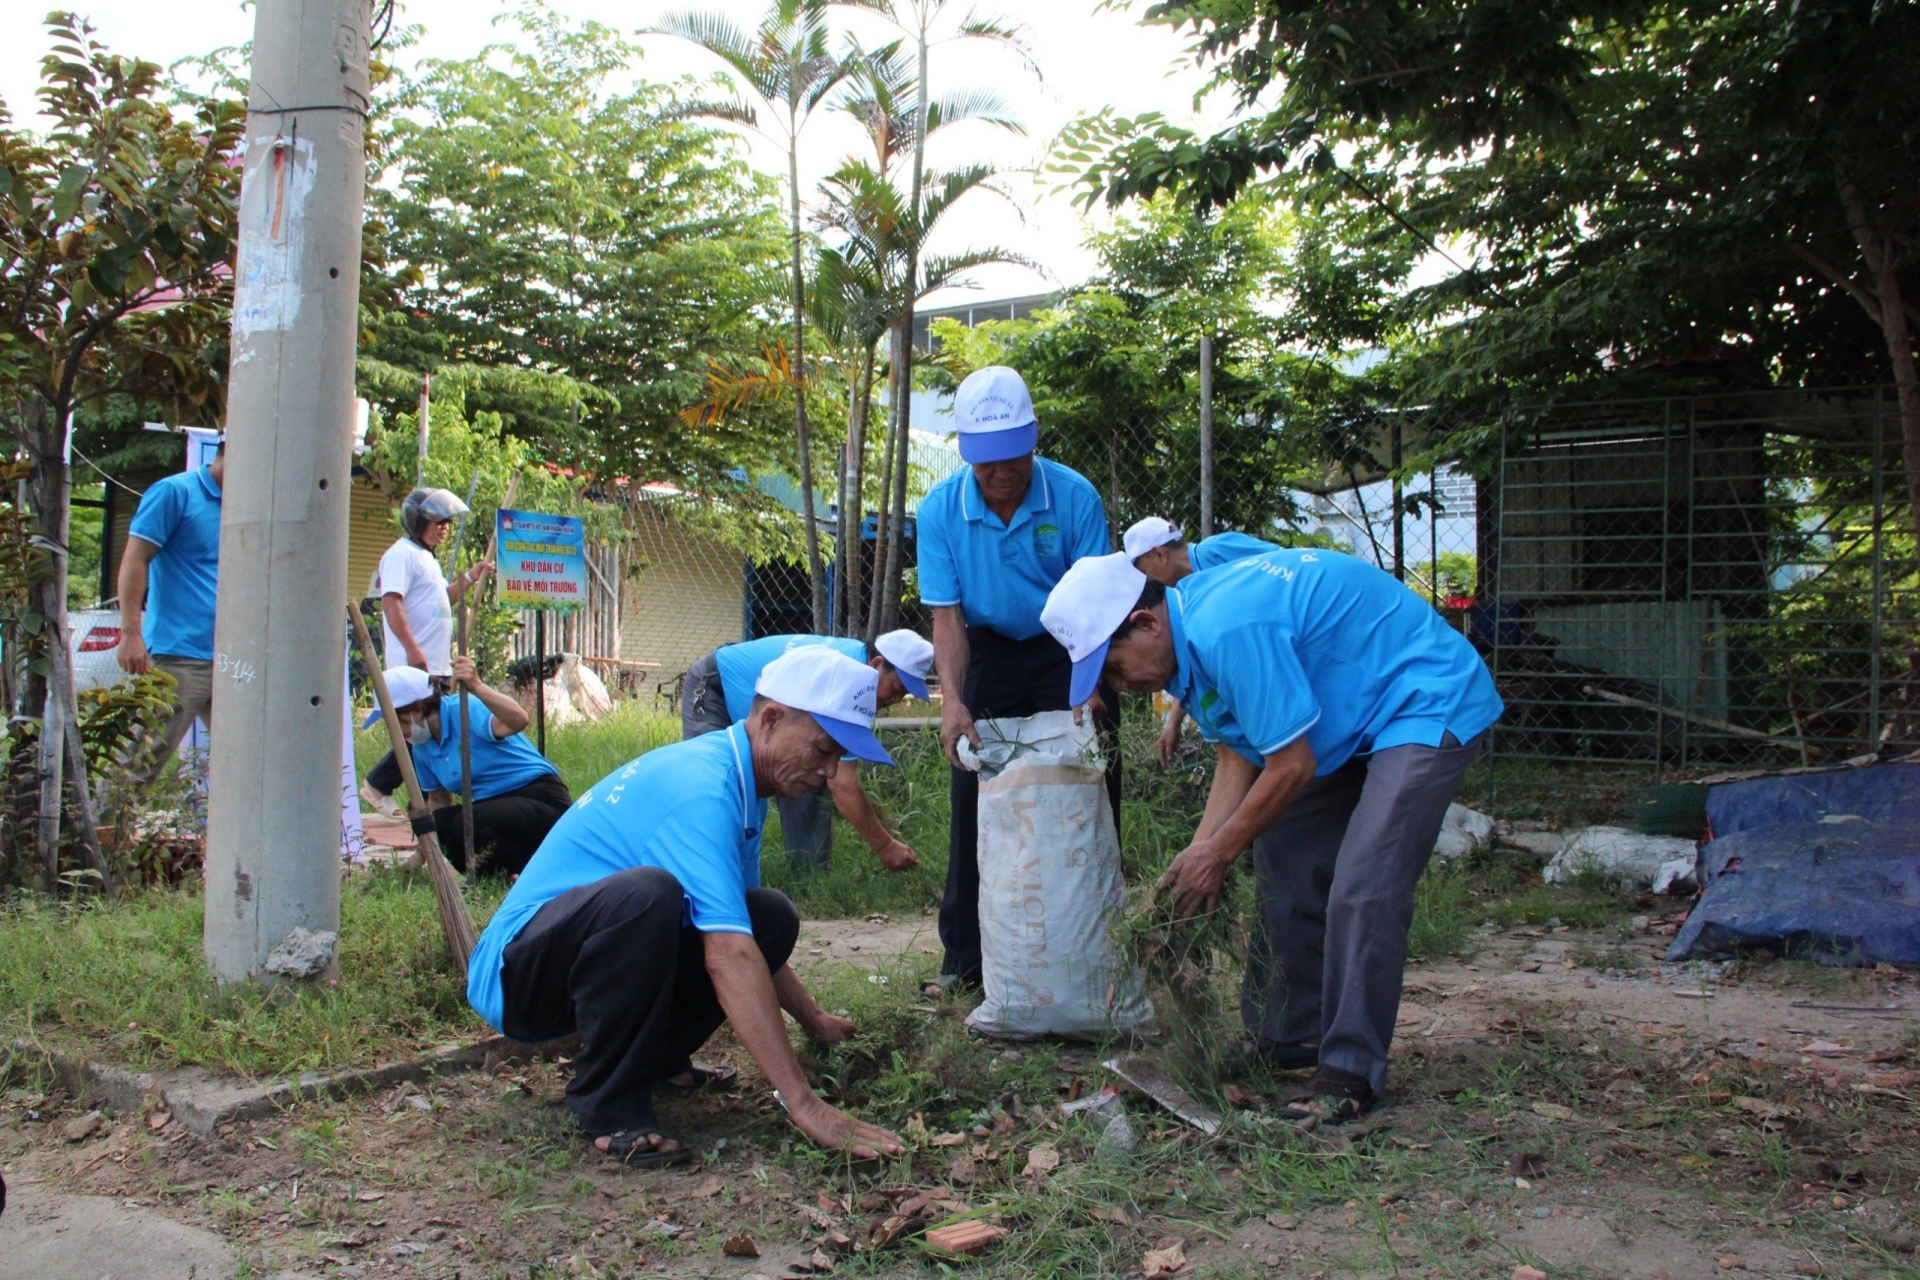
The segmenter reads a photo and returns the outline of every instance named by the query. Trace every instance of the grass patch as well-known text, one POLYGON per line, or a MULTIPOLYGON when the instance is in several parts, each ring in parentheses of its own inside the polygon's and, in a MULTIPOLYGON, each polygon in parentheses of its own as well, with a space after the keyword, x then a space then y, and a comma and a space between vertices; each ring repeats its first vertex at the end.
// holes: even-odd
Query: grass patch
MULTIPOLYGON (((382 871, 350 878, 343 884, 341 976, 335 986, 270 987, 216 983, 206 968, 203 949, 203 899, 198 889, 142 890, 113 903, 49 904, 22 896, 0 910, 0 1028, 7 1035, 83 1044, 117 1062, 140 1066, 199 1065, 250 1076, 326 1070, 402 1057, 484 1028, 464 1003, 464 976, 454 973, 442 937, 432 891, 424 877, 382 871)), ((504 888, 483 886, 469 895, 477 917, 485 921, 504 888)))

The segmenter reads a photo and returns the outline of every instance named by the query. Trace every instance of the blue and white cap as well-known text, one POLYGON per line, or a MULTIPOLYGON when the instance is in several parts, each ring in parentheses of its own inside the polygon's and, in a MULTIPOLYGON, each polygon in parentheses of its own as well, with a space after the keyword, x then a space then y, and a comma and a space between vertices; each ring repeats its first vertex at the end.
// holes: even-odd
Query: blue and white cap
POLYGON ((934 659, 934 648, 928 640, 910 629, 900 629, 880 635, 874 642, 874 649, 891 664, 909 694, 924 701, 929 699, 927 677, 934 659))
MULTIPOLYGON (((434 690, 432 679, 425 671, 409 666, 388 667, 384 672, 390 699, 397 710, 431 698, 434 690)), ((382 713, 377 704, 361 727, 369 728, 381 719, 382 713)))
POLYGON ((975 371, 962 382, 955 396, 954 412, 958 433, 958 448, 964 462, 971 464, 1004 461, 1032 453, 1037 443, 1037 422, 1029 390, 1018 372, 1006 366, 988 366, 975 371))
POLYGON ((1148 516, 1128 528, 1123 535, 1123 549, 1130 560, 1137 561, 1139 557, 1160 546, 1182 541, 1182 534, 1180 528, 1162 517, 1148 516))
POLYGON ((796 647, 767 665, 756 680, 755 693, 788 707, 805 711, 849 754, 860 760, 891 765, 894 761, 871 730, 877 707, 878 671, 824 644, 796 647))
POLYGON ((1099 683, 1111 639, 1139 601, 1148 581, 1125 551, 1075 561, 1051 591, 1040 615, 1043 625, 1066 650, 1073 664, 1070 691, 1070 706, 1080 706, 1090 698, 1099 683))

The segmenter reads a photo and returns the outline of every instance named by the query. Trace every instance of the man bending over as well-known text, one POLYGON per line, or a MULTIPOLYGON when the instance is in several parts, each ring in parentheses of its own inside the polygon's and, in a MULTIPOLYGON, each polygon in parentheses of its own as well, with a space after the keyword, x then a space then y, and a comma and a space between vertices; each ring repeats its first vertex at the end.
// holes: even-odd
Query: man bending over
POLYGON ((893 762, 871 731, 879 673, 830 648, 807 645, 766 666, 747 717, 725 730, 657 748, 602 779, 560 820, 498 909, 469 961, 468 1001, 489 1024, 515 1040, 536 1041, 582 1034, 566 1099, 576 1121, 598 1150, 635 1166, 690 1160, 693 1150, 665 1136, 656 1119, 651 1095, 657 1081, 682 1089, 726 1082, 728 1074, 694 1062, 691 1056, 725 1020, 774 1088, 795 1124, 815 1143, 866 1158, 903 1151, 897 1136, 834 1108, 810 1090, 781 1017, 784 1009, 812 1037, 835 1044, 854 1032, 852 1022, 823 1011, 786 963, 799 934, 799 915, 784 894, 759 887, 760 838, 770 796, 798 796, 831 780, 844 754, 883 765, 893 762))

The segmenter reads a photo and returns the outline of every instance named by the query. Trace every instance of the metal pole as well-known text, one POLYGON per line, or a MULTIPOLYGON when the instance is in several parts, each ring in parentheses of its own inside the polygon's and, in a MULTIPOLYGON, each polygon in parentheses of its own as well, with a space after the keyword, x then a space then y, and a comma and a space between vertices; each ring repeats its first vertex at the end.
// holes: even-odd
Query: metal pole
POLYGON ((416 486, 424 486, 430 439, 430 376, 422 375, 417 422, 417 459, 416 486))
POLYGON ((1877 752, 1880 744, 1883 627, 1885 586, 1884 577, 1885 555, 1884 526, 1887 515, 1884 486, 1885 470, 1884 448, 1886 431, 1885 405, 1883 389, 1876 386, 1874 394, 1874 410, 1872 472, 1873 476, 1872 541, 1872 601, 1867 753, 1877 752))
POLYGON ((1397 413, 1393 419, 1391 434, 1392 462, 1394 473, 1391 490, 1393 507, 1393 571, 1396 579, 1405 582, 1405 559, 1404 492, 1399 470, 1402 464, 1402 426, 1400 417, 1397 413))
POLYGON ((347 544, 369 72, 367 0, 260 0, 256 12, 232 321, 227 453, 215 642, 218 718, 211 750, 204 943, 212 974, 228 982, 263 976, 266 954, 295 928, 338 932, 340 901, 340 739, 343 649, 339 612, 347 596, 347 544))
POLYGON ((544 663, 546 652, 544 610, 535 610, 535 640, 536 646, 535 691, 537 734, 537 744, 540 752, 544 757, 546 749, 544 678, 544 663))
POLYGON ((1203 334, 1200 339, 1200 535, 1202 539, 1212 536, 1214 523, 1214 456, 1212 384, 1213 342, 1211 334, 1203 334))
MULTIPOLYGON (((477 879, 477 866, 475 846, 470 717, 470 694, 464 682, 459 688, 460 741, 463 845, 465 876, 469 885, 477 879)), ((469 606, 464 594, 458 609, 458 639, 460 657, 469 657, 469 606)))

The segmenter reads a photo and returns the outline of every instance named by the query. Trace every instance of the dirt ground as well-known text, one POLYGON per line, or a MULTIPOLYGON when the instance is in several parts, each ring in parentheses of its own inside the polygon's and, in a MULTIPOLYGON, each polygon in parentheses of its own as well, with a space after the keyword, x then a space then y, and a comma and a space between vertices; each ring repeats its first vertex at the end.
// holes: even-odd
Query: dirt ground
MULTIPOLYGON (((990 1125, 946 1133, 930 1111, 911 1157, 886 1170, 831 1163, 796 1147, 755 1071, 727 1041, 705 1055, 743 1068, 732 1095, 663 1101, 662 1121, 707 1153, 689 1169, 631 1172, 596 1155, 572 1134, 563 1105, 564 1063, 501 1068, 357 1099, 315 1103, 200 1138, 160 1114, 88 1118, 64 1097, 13 1089, 0 1116, 0 1169, 35 1196, 90 1195, 224 1237, 243 1277, 687 1276, 902 1275, 973 1269, 989 1274, 1529 1278, 1522 1271, 1628 1280, 1913 1275, 1920 1224, 1920 1072, 1912 1058, 1920 995, 1911 975, 1788 965, 1664 965, 1661 921, 1646 930, 1481 929, 1472 962, 1416 966, 1408 975, 1389 1101, 1352 1127, 1299 1134, 1273 1116, 1290 1078, 1256 1069, 1222 1074, 1228 1126, 1210 1140, 1133 1094, 1126 1102, 1143 1144, 1132 1164, 1102 1165, 1091 1132, 1052 1104, 1110 1082, 1091 1047, 976 1048, 985 1070, 1026 1071, 1027 1100, 1006 1099, 990 1125), (871 1248, 874 1229, 933 1200, 922 1218, 973 1210, 1009 1232, 982 1260, 936 1259, 907 1239, 871 1248)), ((803 974, 851 965, 880 978, 937 949, 930 915, 809 924, 796 957, 803 974)), ((964 1008, 927 1003, 916 1014, 957 1022, 964 1008)))

